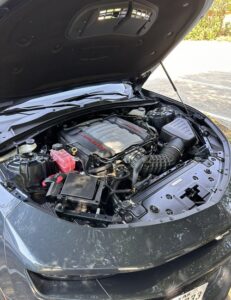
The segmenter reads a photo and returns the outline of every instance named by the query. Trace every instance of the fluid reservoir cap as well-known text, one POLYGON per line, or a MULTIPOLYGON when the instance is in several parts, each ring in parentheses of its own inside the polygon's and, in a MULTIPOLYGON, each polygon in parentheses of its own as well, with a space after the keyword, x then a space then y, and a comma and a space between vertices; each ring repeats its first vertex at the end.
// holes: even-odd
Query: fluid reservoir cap
POLYGON ((57 151, 63 149, 64 148, 62 143, 57 143, 52 145, 52 149, 57 151))
POLYGON ((35 141, 32 137, 31 139, 27 139, 26 142, 27 145, 32 145, 36 142, 35 141))

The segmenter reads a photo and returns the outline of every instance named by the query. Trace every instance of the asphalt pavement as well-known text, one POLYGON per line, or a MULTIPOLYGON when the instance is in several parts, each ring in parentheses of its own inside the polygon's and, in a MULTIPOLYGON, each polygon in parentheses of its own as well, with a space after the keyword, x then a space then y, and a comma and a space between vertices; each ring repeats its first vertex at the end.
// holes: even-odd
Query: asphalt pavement
MULTIPOLYGON (((164 61, 165 66, 172 78, 185 102, 194 107, 216 118, 221 123, 231 129, 231 42, 213 41, 182 41, 164 61)), ((161 67, 155 70, 146 83, 144 87, 157 92, 178 99, 166 77, 161 67)))

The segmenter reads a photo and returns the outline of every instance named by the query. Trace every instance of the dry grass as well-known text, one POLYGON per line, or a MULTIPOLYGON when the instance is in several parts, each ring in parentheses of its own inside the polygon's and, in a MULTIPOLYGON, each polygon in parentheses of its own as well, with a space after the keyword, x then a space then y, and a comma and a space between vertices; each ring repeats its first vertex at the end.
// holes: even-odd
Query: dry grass
POLYGON ((209 116, 212 121, 218 126, 227 137, 230 143, 231 143, 231 129, 228 128, 222 124, 216 119, 211 117, 212 116, 209 116))

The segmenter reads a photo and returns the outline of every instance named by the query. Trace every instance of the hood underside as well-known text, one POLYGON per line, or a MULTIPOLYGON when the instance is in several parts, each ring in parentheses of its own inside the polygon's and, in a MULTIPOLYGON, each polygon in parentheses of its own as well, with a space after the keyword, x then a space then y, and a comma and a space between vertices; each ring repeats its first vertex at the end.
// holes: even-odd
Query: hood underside
POLYGON ((200 18, 212 2, 211 0, 182 0, 172 1, 166 0, 106 1, 96 1, 88 0, 80 1, 70 0, 66 1, 44 0, 39 1, 21 0, 1 1, 0 10, 0 30, 1 40, 0 55, 1 59, 0 82, 0 106, 7 106, 15 104, 21 98, 39 94, 48 93, 56 89, 62 90, 75 86, 98 82, 125 80, 135 83, 145 78, 144 74, 156 66, 200 18))

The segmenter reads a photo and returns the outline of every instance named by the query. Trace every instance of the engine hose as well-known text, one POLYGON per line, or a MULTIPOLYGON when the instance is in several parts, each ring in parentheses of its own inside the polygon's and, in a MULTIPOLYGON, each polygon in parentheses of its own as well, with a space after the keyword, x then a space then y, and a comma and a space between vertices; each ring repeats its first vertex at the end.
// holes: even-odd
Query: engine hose
POLYGON ((119 194, 130 193, 133 191, 130 189, 118 189, 118 187, 121 181, 115 180, 113 180, 113 181, 110 187, 109 186, 110 192, 108 198, 112 197, 113 204, 114 208, 118 208, 123 206, 122 205, 123 200, 120 199, 119 194))
POLYGON ((166 171, 173 166, 178 162, 183 152, 185 147, 182 139, 178 138, 175 138, 172 140, 166 145, 162 149, 160 154, 150 156, 145 162, 141 171, 140 174, 142 177, 146 177, 150 174, 158 175, 166 171))

